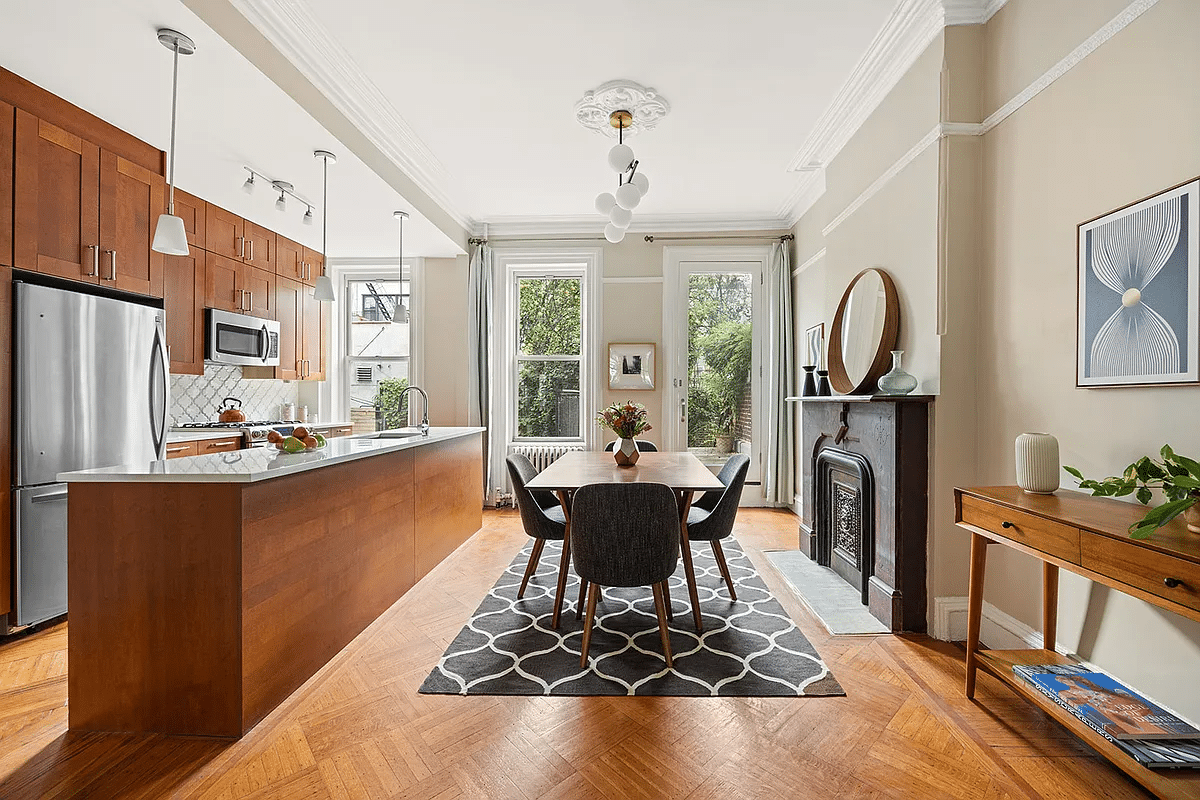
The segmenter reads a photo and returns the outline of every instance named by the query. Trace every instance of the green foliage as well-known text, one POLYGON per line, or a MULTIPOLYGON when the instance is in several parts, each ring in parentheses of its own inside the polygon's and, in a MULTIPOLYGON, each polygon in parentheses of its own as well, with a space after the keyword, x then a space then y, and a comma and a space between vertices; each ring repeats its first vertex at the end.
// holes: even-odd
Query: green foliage
POLYGON ((522 279, 519 284, 519 352, 528 355, 579 355, 581 343, 581 281, 577 279, 522 279))
POLYGON ((1144 456, 1128 466, 1119 477, 1108 477, 1101 480, 1087 479, 1074 467, 1064 466, 1064 470, 1075 478, 1081 488, 1090 490, 1093 496, 1122 497, 1133 494, 1141 504, 1148 505, 1153 497, 1152 489, 1161 489, 1168 502, 1154 508, 1130 528, 1130 537, 1140 539, 1148 538, 1156 529, 1165 525, 1200 500, 1200 463, 1192 459, 1176 454, 1168 444, 1160 449, 1160 461, 1144 456))
POLYGON ((688 446, 693 447, 713 447, 718 436, 732 435, 742 400, 747 390, 752 357, 751 288, 747 275, 735 273, 694 274, 689 281, 688 367, 689 371, 688 428, 688 446))
POLYGON ((717 415, 716 426, 719 435, 732 435, 742 401, 748 389, 748 382, 752 359, 752 331, 750 322, 723 321, 710 329, 699 341, 699 348, 705 363, 712 366, 700 375, 700 385, 713 401, 717 415))
MULTIPOLYGON (((529 278, 520 280, 518 287, 518 347, 520 355, 579 355, 582 346, 581 281, 576 278, 547 279, 529 278)), ((578 362, 519 360, 517 382, 517 436, 535 438, 578 437, 580 433, 579 393, 581 385, 578 362)))
POLYGON ((378 390, 373 402, 375 406, 382 409, 385 423, 385 429, 391 429, 405 427, 408 423, 408 404, 410 395, 405 395, 401 401, 401 394, 408 386, 408 380, 404 378, 399 379, 390 378, 379 381, 378 390))

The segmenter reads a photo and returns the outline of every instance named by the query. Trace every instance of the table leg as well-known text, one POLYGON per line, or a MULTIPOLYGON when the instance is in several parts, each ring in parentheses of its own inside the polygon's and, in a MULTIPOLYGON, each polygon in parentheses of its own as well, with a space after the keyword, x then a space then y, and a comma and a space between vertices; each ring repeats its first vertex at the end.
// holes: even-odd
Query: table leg
POLYGON ((987 538, 978 534, 972 534, 968 605, 968 626, 966 648, 966 697, 973 700, 975 688, 977 665, 977 656, 983 597, 987 545, 991 543, 987 538))
POLYGON ((1059 566, 1043 561, 1043 648, 1054 652, 1056 646, 1057 608, 1059 577, 1059 566))
POLYGON ((554 603, 552 618, 552 626, 554 630, 558 628, 570 561, 570 534, 571 530, 570 493, 566 491, 558 491, 557 494, 563 509, 566 522, 560 562, 560 570, 554 603))
POLYGON ((703 632, 703 627, 690 546, 687 530, 687 518, 694 492, 688 491, 680 491, 677 496, 680 512, 680 536, 681 552, 693 615, 697 632, 703 632))

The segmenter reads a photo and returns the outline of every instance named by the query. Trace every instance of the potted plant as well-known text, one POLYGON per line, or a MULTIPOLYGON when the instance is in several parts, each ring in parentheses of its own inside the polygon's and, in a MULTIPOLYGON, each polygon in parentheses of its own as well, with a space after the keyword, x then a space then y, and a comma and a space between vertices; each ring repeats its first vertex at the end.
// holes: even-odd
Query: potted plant
POLYGON ((1200 465, 1197 461, 1174 453, 1170 445, 1164 445, 1160 452, 1160 461, 1145 456, 1127 467, 1120 477, 1109 477, 1102 480, 1085 479, 1078 469, 1068 466, 1063 468, 1076 478, 1081 488, 1091 490, 1093 496, 1123 497, 1134 493, 1140 503, 1147 506, 1153 498, 1152 489, 1161 489, 1168 501, 1152 509, 1137 523, 1130 527, 1130 537, 1138 539, 1147 538, 1158 528, 1163 526, 1182 513, 1189 531, 1200 534, 1200 465))
POLYGON ((652 429, 645 406, 631 400, 624 403, 616 402, 597 415, 596 422, 616 434, 621 440, 619 446, 614 448, 614 456, 619 466, 632 466, 638 459, 638 450, 634 439, 638 435, 652 429))

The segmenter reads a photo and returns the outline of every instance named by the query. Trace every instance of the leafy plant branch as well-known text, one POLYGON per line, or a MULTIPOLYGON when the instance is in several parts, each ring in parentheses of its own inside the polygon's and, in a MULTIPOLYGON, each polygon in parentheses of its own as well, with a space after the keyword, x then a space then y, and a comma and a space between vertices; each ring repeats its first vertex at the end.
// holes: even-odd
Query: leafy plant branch
POLYGON ((1168 501, 1150 510, 1141 520, 1130 527, 1131 538, 1146 539, 1158 528, 1163 526, 1200 501, 1200 463, 1190 458, 1176 454, 1168 444, 1161 448, 1158 460, 1145 456, 1129 465, 1120 476, 1107 477, 1101 480, 1087 479, 1074 467, 1064 466, 1064 470, 1076 478, 1080 488, 1090 490, 1093 496, 1121 497, 1133 494, 1141 504, 1148 505, 1153 498, 1152 489, 1160 489, 1168 501))

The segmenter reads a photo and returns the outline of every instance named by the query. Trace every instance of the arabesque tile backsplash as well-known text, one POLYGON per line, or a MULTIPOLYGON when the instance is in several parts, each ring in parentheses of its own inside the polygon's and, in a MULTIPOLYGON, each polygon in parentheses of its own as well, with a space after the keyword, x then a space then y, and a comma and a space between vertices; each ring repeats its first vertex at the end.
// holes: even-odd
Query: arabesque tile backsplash
POLYGON ((234 397, 240 400, 248 420, 280 419, 280 404, 287 402, 297 402, 298 383, 279 380, 243 378, 241 367, 224 365, 206 364, 204 376, 186 375, 172 375, 170 379, 172 425, 178 425, 190 422, 217 421, 219 407, 225 397, 234 397))

